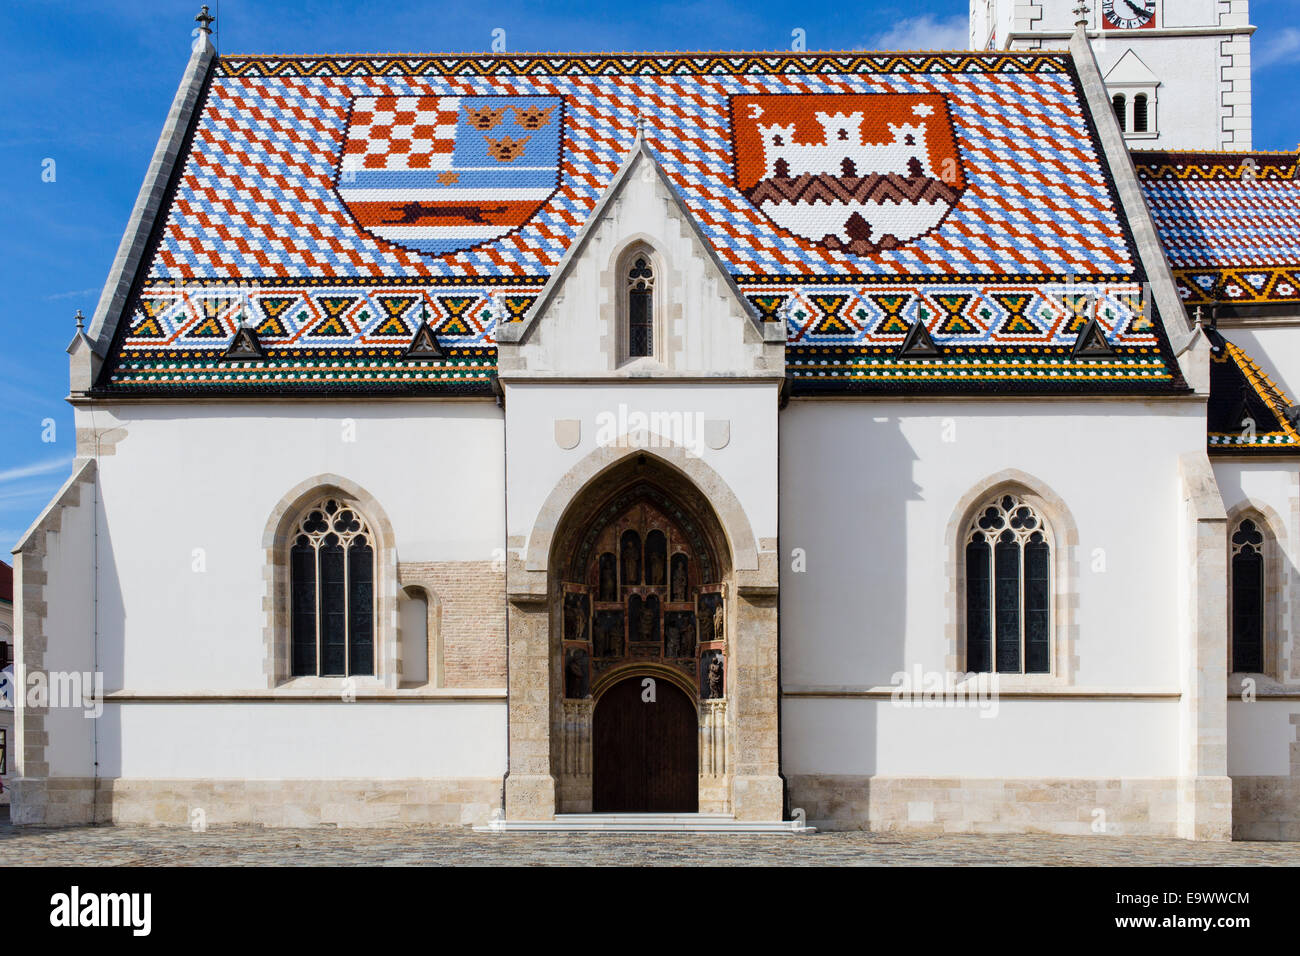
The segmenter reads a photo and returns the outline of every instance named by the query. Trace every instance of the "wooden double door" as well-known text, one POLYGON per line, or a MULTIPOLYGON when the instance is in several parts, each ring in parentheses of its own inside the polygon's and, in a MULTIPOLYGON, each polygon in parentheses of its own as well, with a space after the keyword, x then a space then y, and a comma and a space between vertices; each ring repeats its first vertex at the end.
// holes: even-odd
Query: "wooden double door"
POLYGON ((668 680, 654 678, 653 699, 645 690, 642 675, 625 679, 611 687, 599 698, 593 713, 593 812, 693 813, 698 811, 698 723, 695 707, 685 693, 668 680))

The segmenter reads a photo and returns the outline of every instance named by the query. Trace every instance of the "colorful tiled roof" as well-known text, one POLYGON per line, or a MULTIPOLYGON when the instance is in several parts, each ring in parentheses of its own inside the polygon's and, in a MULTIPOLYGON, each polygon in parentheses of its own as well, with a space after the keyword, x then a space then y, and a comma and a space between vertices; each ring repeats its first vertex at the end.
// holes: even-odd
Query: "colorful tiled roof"
POLYGON ((1300 153, 1152 152, 1133 152, 1138 176, 1184 301, 1190 305, 1224 303, 1247 306, 1300 302, 1300 177, 1296 177, 1300 153))
POLYGON ((1287 414, 1292 402, 1245 352, 1227 340, 1216 329, 1206 328, 1206 334, 1211 346, 1210 391, 1207 413, 1208 442, 1211 451, 1223 453, 1294 453, 1300 450, 1300 434, 1287 414))
POLYGON ((797 389, 1112 389, 1146 391, 1183 387, 1159 320, 1142 301, 1143 272, 1068 54, 870 54, 593 56, 223 57, 215 61, 152 253, 99 382, 100 391, 486 390, 494 373, 497 324, 521 320, 632 148, 640 117, 647 145, 758 315, 788 328, 787 367, 797 389), (242 318, 255 332, 267 355, 233 362, 222 358, 242 318), (406 349, 424 316, 447 354, 441 359, 410 358, 406 349), (938 354, 910 359, 897 356, 909 329, 924 322, 938 354), (1082 353, 1075 346, 1092 321, 1105 347, 1082 353))

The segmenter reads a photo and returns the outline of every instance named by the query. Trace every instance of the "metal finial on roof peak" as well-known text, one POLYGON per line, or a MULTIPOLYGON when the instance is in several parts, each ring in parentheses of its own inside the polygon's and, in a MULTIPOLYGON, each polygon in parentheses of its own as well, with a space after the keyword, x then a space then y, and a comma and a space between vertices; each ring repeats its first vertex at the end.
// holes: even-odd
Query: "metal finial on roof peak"
POLYGON ((195 21, 200 24, 199 29, 202 33, 209 35, 212 33, 211 24, 217 19, 209 14, 209 6, 203 5, 199 14, 195 17, 195 21))
POLYGON ((76 326, 78 332, 83 332, 85 320, 82 312, 79 308, 75 314, 76 326))
POLYGON ((636 125, 638 136, 644 137, 648 120, 644 114, 638 113, 636 117, 636 125))
POLYGON ((1085 2, 1080 1, 1072 11, 1075 15, 1074 27, 1078 28, 1086 28, 1088 25, 1088 16, 1090 9, 1085 2))
POLYGON ((1199 304, 1194 311, 1194 322, 1197 327, 1202 326, 1204 321, 1202 308, 1199 304))

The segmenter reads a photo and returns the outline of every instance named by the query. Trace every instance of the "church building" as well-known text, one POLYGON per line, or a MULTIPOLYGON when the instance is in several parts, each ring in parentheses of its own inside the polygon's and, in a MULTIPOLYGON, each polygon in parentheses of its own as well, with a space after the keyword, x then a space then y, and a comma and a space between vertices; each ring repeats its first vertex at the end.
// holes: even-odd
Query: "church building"
MULTIPOLYGON (((1146 109, 1160 136, 1138 142, 1112 76, 1147 77, 1123 56, 1099 67, 1093 16, 1006 31, 999 1, 975 52, 220 56, 202 26, 97 308, 69 347, 78 454, 70 477, 15 549, 16 682, 13 819, 20 823, 454 825, 505 829, 613 824, 633 814, 729 829, 819 828, 1300 839, 1300 213, 1297 155, 1242 152, 1230 121, 1178 145, 1237 152, 1129 152, 1140 144, 1164 150, 1182 117, 1168 61, 1132 45, 1154 81, 1146 109)), ((1245 2, 1185 4, 1234 15, 1245 2)))

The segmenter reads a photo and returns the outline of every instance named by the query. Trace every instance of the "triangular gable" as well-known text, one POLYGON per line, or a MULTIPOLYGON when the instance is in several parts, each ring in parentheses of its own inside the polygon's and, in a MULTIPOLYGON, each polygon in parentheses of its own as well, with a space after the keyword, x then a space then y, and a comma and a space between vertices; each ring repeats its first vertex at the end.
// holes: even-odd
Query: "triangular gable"
POLYGON ((576 263, 588 248, 594 232, 605 219, 614 204, 628 187, 634 170, 648 167, 652 178, 661 187, 677 218, 688 225, 699 248, 704 251, 707 263, 706 268, 735 309, 751 323, 762 341, 784 342, 786 332, 779 322, 763 321, 752 302, 743 294, 656 158, 649 149, 640 133, 610 185, 605 191, 523 320, 501 326, 498 331, 498 342, 504 344, 525 342, 540 319, 553 304, 561 288, 570 275, 576 263))
POLYGON ((1158 85, 1160 81, 1133 50, 1129 49, 1111 69, 1105 75, 1106 86, 1151 86, 1158 85))

